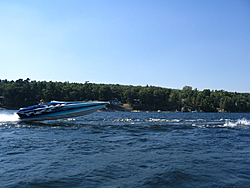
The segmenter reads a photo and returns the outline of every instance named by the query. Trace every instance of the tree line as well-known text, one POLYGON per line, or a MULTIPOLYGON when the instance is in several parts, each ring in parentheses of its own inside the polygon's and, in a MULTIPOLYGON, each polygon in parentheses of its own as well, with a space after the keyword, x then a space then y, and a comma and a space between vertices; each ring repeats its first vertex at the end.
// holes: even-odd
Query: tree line
POLYGON ((115 99, 117 99, 123 103, 129 103, 133 109, 138 110, 190 111, 215 112, 250 112, 250 93, 245 93, 229 92, 222 90, 215 90, 205 89, 201 91, 194 89, 190 86, 186 86, 181 89, 174 89, 151 86, 139 86, 112 84, 98 84, 86 82, 84 83, 80 83, 35 81, 28 78, 24 80, 22 79, 15 80, 17 81, 0 80, 0 106, 13 107, 22 107, 37 104, 40 99, 44 99, 44 101, 58 100, 59 101, 73 101, 94 100, 109 101, 115 99))

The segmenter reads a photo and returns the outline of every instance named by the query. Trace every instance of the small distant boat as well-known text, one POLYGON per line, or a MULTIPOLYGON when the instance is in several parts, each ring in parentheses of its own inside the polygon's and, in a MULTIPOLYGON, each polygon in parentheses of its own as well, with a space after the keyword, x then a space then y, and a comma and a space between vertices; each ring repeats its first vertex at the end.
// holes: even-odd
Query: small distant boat
POLYGON ((67 118, 69 118, 86 115, 94 112, 106 106, 110 102, 94 101, 70 102, 55 101, 51 101, 51 102, 43 104, 36 105, 23 108, 20 108, 18 112, 17 113, 21 121, 34 121, 51 120, 67 118))

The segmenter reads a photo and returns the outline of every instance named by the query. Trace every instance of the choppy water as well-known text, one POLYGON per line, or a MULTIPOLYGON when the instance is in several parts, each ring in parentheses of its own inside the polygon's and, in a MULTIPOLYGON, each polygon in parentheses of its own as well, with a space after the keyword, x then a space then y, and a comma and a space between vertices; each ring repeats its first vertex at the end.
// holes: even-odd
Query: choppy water
POLYGON ((133 187, 249 187, 250 183, 250 114, 235 114, 229 113, 225 114, 205 113, 144 113, 122 112, 97 112, 90 115, 71 119, 30 123, 22 123, 17 121, 17 117, 13 115, 14 111, 7 111, 1 110, 0 115, 0 187, 133 187))

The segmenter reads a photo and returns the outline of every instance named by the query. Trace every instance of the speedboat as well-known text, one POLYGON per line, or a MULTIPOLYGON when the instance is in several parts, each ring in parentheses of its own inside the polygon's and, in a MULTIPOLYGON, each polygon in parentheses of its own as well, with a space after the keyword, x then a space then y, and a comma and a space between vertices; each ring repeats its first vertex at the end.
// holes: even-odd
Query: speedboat
POLYGON ((21 121, 34 121, 51 120, 67 118, 69 118, 86 115, 96 111, 106 106, 110 102, 94 101, 70 102, 55 101, 51 101, 51 102, 43 104, 36 105, 23 108, 22 109, 21 107, 17 113, 21 121))

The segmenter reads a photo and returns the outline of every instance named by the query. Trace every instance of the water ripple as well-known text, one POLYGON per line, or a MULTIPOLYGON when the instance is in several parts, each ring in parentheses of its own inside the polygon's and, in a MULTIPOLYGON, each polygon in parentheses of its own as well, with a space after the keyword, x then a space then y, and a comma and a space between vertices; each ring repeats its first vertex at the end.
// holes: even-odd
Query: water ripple
POLYGON ((117 112, 98 112, 91 115, 68 119, 60 120, 26 123, 15 121, 0 120, 0 181, 2 187, 247 187, 250 183, 249 167, 250 163, 250 114, 220 114, 198 113, 194 114, 174 113, 139 113, 117 112))

